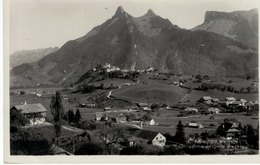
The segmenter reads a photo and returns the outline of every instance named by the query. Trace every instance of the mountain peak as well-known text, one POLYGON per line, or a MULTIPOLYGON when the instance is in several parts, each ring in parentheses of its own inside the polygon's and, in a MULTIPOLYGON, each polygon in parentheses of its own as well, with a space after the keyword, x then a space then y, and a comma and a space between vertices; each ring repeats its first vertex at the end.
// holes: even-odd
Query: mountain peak
POLYGON ((145 14, 151 16, 156 16, 156 14, 152 11, 154 10, 149 9, 147 13, 145 14))
POLYGON ((125 12, 122 6, 119 6, 116 11, 115 15, 119 15, 125 13, 125 12))

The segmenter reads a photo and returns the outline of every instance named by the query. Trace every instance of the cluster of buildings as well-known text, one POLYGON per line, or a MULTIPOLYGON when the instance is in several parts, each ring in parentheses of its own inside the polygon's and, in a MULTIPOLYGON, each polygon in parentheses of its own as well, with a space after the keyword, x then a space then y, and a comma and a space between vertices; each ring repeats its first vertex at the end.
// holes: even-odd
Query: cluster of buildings
MULTIPOLYGON (((144 73, 145 72, 147 73, 155 71, 155 68, 154 68, 150 66, 147 68, 143 70, 137 70, 135 69, 135 65, 133 65, 129 68, 131 69, 121 69, 120 67, 111 65, 112 64, 106 63, 100 68, 103 70, 109 73, 109 72, 118 71, 122 71, 124 73, 132 71, 136 71, 140 73, 144 73)), ((98 70, 97 68, 93 68, 93 71, 97 71, 98 70)))
POLYGON ((222 106, 226 108, 233 109, 242 109, 249 110, 253 109, 253 108, 258 110, 259 104, 260 103, 256 102, 248 101, 242 98, 241 99, 237 99, 234 97, 227 97, 223 100, 219 100, 218 98, 212 98, 209 96, 205 96, 201 98, 197 101, 210 105, 217 105, 217 104, 222 106))

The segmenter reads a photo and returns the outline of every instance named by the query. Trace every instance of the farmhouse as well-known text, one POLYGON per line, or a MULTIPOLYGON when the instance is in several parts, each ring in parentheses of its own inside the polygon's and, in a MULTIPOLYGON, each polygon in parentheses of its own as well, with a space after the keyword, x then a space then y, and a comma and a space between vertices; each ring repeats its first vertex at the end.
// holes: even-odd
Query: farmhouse
POLYGON ((217 98, 213 98, 212 101, 214 103, 218 103, 219 101, 219 99, 217 98))
POLYGON ((245 103, 245 107, 249 110, 255 105, 252 101, 249 101, 245 103))
POLYGON ((217 129, 217 133, 220 137, 221 136, 228 138, 236 137, 240 135, 241 131, 235 123, 227 122, 225 122, 221 124, 217 129))
POLYGON ((114 122, 120 123, 124 123, 127 122, 127 117, 121 113, 120 114, 116 113, 107 113, 106 116, 107 118, 114 122))
POLYGON ((198 109, 189 107, 185 109, 184 112, 194 113, 198 113, 198 109))
POLYGON ((144 121, 144 124, 149 125, 155 125, 155 120, 153 119, 149 120, 144 121))
POLYGON ((247 101, 246 100, 241 98, 241 99, 238 100, 240 101, 242 106, 245 106, 245 104, 247 101))
POLYGON ((235 101, 231 103, 230 102, 229 107, 230 107, 237 108, 235 107, 243 106, 241 102, 239 101, 235 101))
POLYGON ((131 143, 134 144, 142 143, 145 144, 145 143, 147 144, 151 144, 157 146, 164 147, 166 143, 166 138, 160 133, 147 130, 133 130, 129 133, 135 138, 131 138, 131 143))
POLYGON ((226 100, 227 104, 230 104, 236 101, 237 100, 233 97, 226 97, 225 102, 226 100))
POLYGON ((220 110, 217 108, 209 108, 208 111, 209 113, 214 114, 218 114, 220 110))
POLYGON ((212 102, 212 98, 209 96, 204 96, 198 100, 200 101, 198 102, 206 103, 207 104, 211 104, 212 102))
POLYGON ((98 113, 95 113, 95 120, 97 121, 101 121, 102 117, 106 116, 105 115, 105 113, 100 112, 96 112, 98 113))
POLYGON ((112 109, 109 107, 104 107, 104 109, 103 107, 104 111, 108 111, 112 109))
POLYGON ((29 119, 30 123, 31 126, 41 124, 45 121, 46 113, 47 110, 43 107, 43 105, 39 103, 35 104, 26 104, 26 103, 22 105, 16 105, 11 108, 11 110, 15 110, 19 111, 20 110, 23 115, 27 118, 29 119))
POLYGON ((87 107, 92 108, 96 106, 96 104, 94 102, 90 102, 86 101, 81 104, 79 105, 82 107, 87 107))
POLYGON ((195 122, 190 122, 188 125, 188 127, 193 128, 199 128, 199 129, 203 128, 203 125, 195 122))

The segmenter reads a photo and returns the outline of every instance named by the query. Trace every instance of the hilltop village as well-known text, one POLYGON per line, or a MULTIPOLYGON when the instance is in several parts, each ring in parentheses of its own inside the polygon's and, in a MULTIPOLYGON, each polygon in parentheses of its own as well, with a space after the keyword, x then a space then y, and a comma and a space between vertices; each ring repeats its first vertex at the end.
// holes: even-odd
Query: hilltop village
POLYGON ((249 77, 245 79, 237 78, 218 78, 207 75, 198 75, 188 76, 180 74, 176 75, 170 72, 159 72, 156 68, 150 67, 143 70, 136 70, 134 65, 128 69, 122 69, 107 63, 103 65, 98 65, 90 70, 75 83, 67 86, 46 86, 38 82, 35 87, 12 88, 10 92, 10 109, 11 153, 15 155, 21 154, 40 155, 46 154, 69 155, 168 155, 188 154, 192 155, 205 154, 257 154, 259 141, 258 114, 259 110, 258 95, 258 80, 249 77), (58 106, 52 106, 56 99, 62 110, 60 117, 60 133, 57 137, 55 126, 56 117, 52 111, 58 106), (25 145, 34 145, 29 150, 25 145))

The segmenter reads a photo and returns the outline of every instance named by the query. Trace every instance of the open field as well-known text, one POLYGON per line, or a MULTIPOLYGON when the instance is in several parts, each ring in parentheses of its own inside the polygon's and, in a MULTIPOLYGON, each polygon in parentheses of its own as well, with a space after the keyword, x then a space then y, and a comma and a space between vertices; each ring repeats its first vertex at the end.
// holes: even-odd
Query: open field
POLYGON ((111 83, 113 86, 117 86, 121 85, 121 86, 127 83, 128 83, 132 84, 133 82, 132 80, 126 79, 112 78, 114 79, 107 79, 93 83, 93 85, 98 86, 99 86, 103 83, 105 88, 110 87, 111 87, 111 83))
POLYGON ((157 102, 169 104, 171 105, 176 103, 183 98, 186 93, 186 90, 181 88, 174 85, 169 85, 159 84, 153 83, 155 84, 147 84, 149 85, 141 84, 135 85, 122 87, 121 89, 113 91, 112 96, 119 98, 126 98, 126 99, 135 101, 140 102, 151 102, 149 103, 157 102))
MULTIPOLYGON (((34 132, 38 132, 42 133, 44 137, 51 140, 53 138, 55 138, 55 134, 54 127, 53 125, 50 125, 46 126, 37 127, 23 128, 26 129, 33 130, 34 132)), ((61 137, 66 136, 71 136, 76 135, 80 132, 73 131, 66 128, 68 127, 62 127, 61 132, 61 137)))

